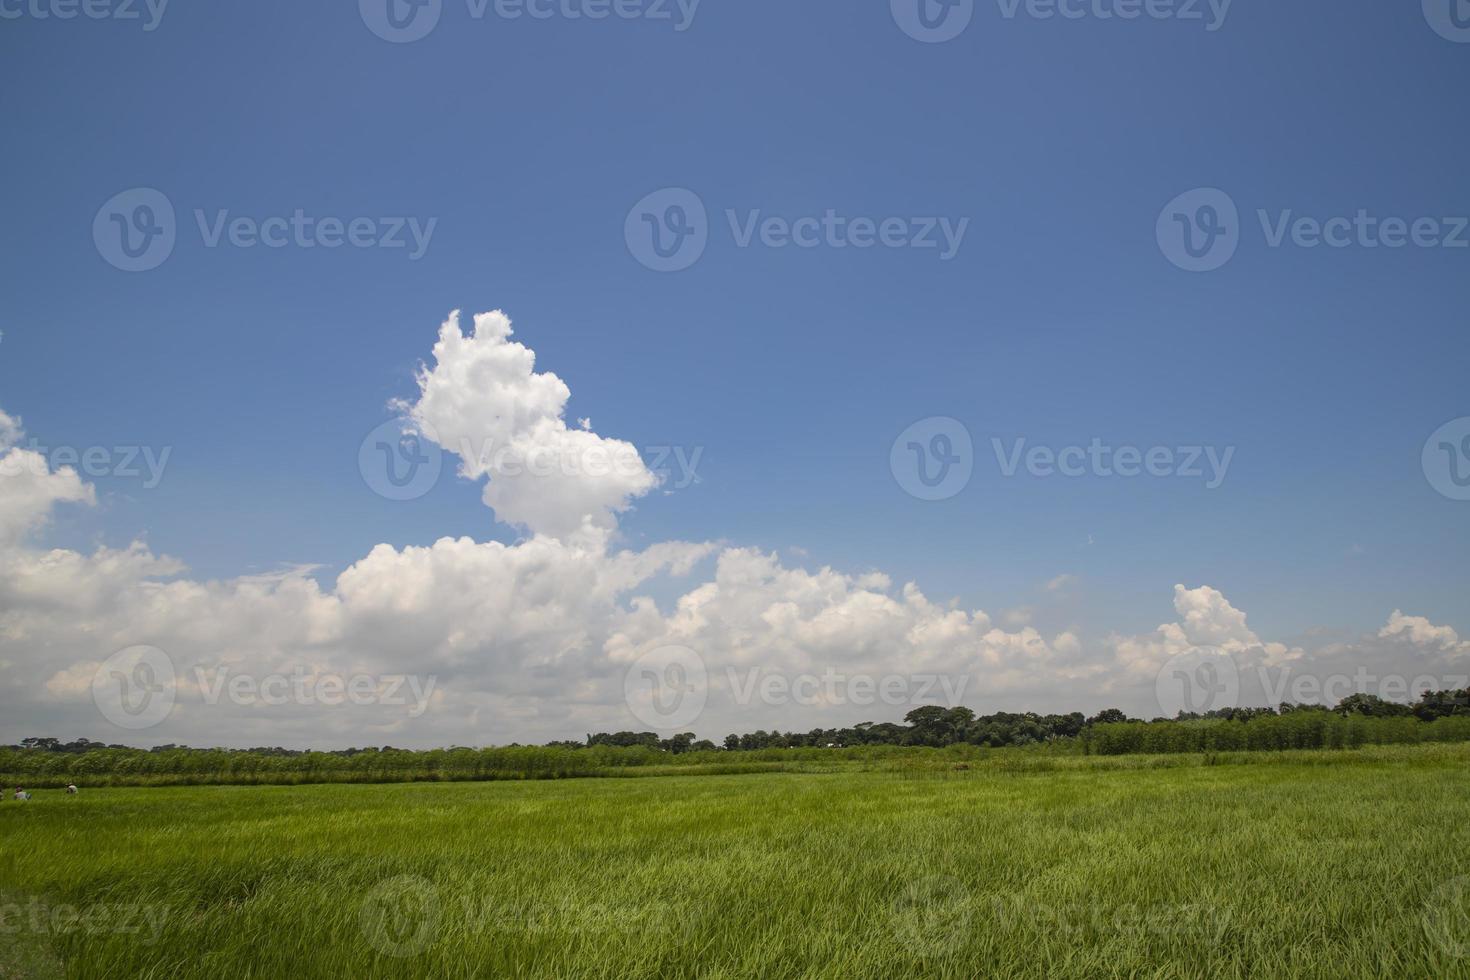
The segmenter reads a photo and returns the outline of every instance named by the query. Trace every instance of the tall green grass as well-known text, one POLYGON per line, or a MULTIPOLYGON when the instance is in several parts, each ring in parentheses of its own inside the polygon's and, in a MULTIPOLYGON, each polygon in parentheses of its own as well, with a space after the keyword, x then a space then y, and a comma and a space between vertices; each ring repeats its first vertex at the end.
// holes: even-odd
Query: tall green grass
POLYGON ((29 804, 0 803, 0 977, 17 968, 87 977, 846 977, 1470 977, 1470 779, 1470 747, 1436 745, 1272 754, 1201 756, 1072 756, 1014 753, 875 767, 868 771, 632 780, 92 790, 73 798, 47 790, 29 804))
POLYGON ((1445 717, 1426 722, 1414 717, 1344 716, 1325 711, 1301 711, 1242 720, 1211 720, 1105 723, 1088 727, 1080 737, 995 749, 961 743, 935 749, 917 745, 867 745, 838 748, 775 748, 734 751, 697 751, 675 754, 644 746, 520 746, 423 750, 375 749, 352 753, 303 752, 290 755, 252 750, 106 748, 77 753, 0 748, 0 786, 61 787, 74 782, 81 786, 272 785, 547 779, 670 774, 733 774, 772 771, 802 772, 892 766, 924 767, 951 761, 1012 760, 1020 766, 1039 756, 1256 752, 1470 741, 1470 716, 1445 717))
POLYGON ((1263 715, 1244 721, 1209 719, 1179 721, 1125 722, 1096 725, 1087 730, 1084 739, 1088 751, 1103 754, 1164 753, 1219 751, 1276 751, 1292 749, 1339 749, 1375 745, 1470 741, 1470 716, 1443 717, 1427 722, 1413 716, 1379 717, 1314 710, 1298 710, 1279 715, 1263 715))

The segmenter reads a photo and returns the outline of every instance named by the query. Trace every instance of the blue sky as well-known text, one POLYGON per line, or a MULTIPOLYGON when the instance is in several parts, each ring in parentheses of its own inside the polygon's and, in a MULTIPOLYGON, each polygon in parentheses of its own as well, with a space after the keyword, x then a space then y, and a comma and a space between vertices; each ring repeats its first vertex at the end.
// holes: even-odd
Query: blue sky
POLYGON ((521 341, 572 389, 566 415, 640 447, 701 447, 697 485, 641 498, 619 524, 626 545, 716 539, 783 552, 793 564, 885 573, 991 612, 1029 606, 1047 629, 1141 632, 1169 618, 1173 584, 1220 588, 1262 634, 1286 640, 1311 630, 1374 631, 1394 607, 1466 631, 1470 505, 1435 492, 1419 461, 1426 438, 1445 422, 1468 415, 1470 248, 1271 247, 1257 215, 1447 218, 1470 214, 1462 95, 1470 78, 1470 46, 1437 35, 1416 4, 1234 3, 1216 31, 1197 19, 1044 19, 978 2, 967 30, 942 44, 907 37, 886 2, 703 0, 685 31, 674 20, 474 17, 463 0, 445 0, 437 27, 411 44, 376 37, 353 4, 168 5, 159 21, 40 18, 7 0, 0 36, 6 142, 0 297, 0 403, 41 445, 172 447, 162 482, 101 476, 96 507, 58 509, 46 540, 61 547, 123 546, 138 536, 207 579, 312 562, 326 584, 376 544, 425 545, 444 535, 517 541, 480 501, 481 486, 447 477, 417 501, 385 501, 363 483, 358 444, 405 397, 447 311, 506 310, 521 341), (1236 447, 1227 476, 1215 490, 1189 479, 1001 476, 990 443, 1236 447), (724 213, 969 219, 960 249, 740 247, 724 213), (193 212, 436 221, 426 249, 206 247, 193 212), (959 494, 936 503, 906 495, 889 470, 889 447, 907 425, 935 415, 961 420, 975 440, 974 476, 959 494), (641 197, 671 187, 693 190, 708 210, 709 247, 689 269, 655 273, 630 254, 623 223, 641 197), (1239 248, 1219 270, 1188 273, 1163 255, 1154 228, 1166 202, 1194 188, 1221 188, 1239 208, 1239 248), (121 272, 93 244, 93 218, 112 196, 139 186, 161 190, 177 212, 177 244, 151 271, 121 272), (1044 583, 1076 575, 1064 599, 1044 583))

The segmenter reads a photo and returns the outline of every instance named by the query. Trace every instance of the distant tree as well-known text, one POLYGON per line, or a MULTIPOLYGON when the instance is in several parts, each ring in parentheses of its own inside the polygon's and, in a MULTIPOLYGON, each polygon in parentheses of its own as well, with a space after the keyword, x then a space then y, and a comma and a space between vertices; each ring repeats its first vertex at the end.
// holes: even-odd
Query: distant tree
POLYGON ((679 733, 670 738, 659 741, 658 747, 663 750, 675 754, 681 754, 688 751, 694 740, 694 735, 690 733, 679 733))
POLYGON ((1439 718, 1470 715, 1470 689, 1455 690, 1427 691, 1421 694, 1420 699, 1411 709, 1414 715, 1425 721, 1431 721, 1439 718))
POLYGON ((1375 695, 1357 693, 1341 700, 1333 710, 1342 715, 1360 714, 1372 717, 1389 717, 1409 715, 1414 711, 1410 706, 1387 701, 1375 695))
POLYGON ((621 747, 643 746, 650 748, 658 748, 660 740, 656 734, 652 732, 637 733, 629 731, 623 731, 614 733, 599 733, 589 736, 588 745, 607 745, 621 747))
POLYGON ((910 710, 903 719, 911 726, 909 744, 937 746, 944 744, 950 729, 947 718, 947 708, 935 705, 927 705, 910 710))
POLYGON ((1041 724, 1047 738, 1067 738, 1074 737, 1079 734, 1086 723, 1085 716, 1080 712, 1073 712, 1066 715, 1047 715, 1041 719, 1041 724))

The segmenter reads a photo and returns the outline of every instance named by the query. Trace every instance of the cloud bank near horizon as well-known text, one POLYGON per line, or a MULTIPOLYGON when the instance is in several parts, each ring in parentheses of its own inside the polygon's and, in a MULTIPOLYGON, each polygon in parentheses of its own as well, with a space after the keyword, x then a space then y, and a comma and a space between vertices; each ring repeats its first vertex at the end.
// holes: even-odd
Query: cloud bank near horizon
MULTIPOLYGON (((44 547, 46 526, 57 507, 96 505, 96 491, 75 472, 23 447, 23 423, 0 410, 0 699, 6 706, 0 742, 33 735, 84 736, 108 742, 318 746, 482 744, 578 737, 588 731, 650 728, 629 710, 623 682, 648 652, 674 647, 696 651, 708 673, 704 713, 680 728, 714 739, 733 731, 829 727, 901 718, 908 707, 951 700, 986 710, 1093 710, 1112 705, 1148 718, 1156 715, 1155 680, 1170 660, 1202 645, 1223 650, 1241 667, 1241 703, 1276 703, 1280 679, 1360 670, 1449 681, 1466 672, 1470 647, 1452 628, 1394 610, 1378 633, 1307 650, 1260 638, 1221 592, 1207 585, 1173 588, 1174 619, 1145 634, 1088 638, 1078 629, 1046 635, 1027 624, 926 596, 916 583, 896 584, 883 574, 796 567, 759 548, 673 540, 634 551, 619 545, 618 518, 658 484, 631 444, 565 423, 569 387, 553 373, 536 371, 534 351, 513 339, 510 319, 498 311, 477 315, 468 335, 452 312, 417 377, 418 397, 393 404, 415 430, 458 457, 461 478, 484 482, 483 499, 498 520, 529 535, 515 544, 446 537, 425 546, 376 545, 325 588, 305 568, 217 581, 192 580, 180 561, 154 553, 143 541, 86 552, 44 547), (109 655, 140 644, 165 650, 175 669, 168 718, 145 730, 115 728, 93 704, 93 684, 109 655), (263 689, 320 691, 327 680, 399 676, 434 679, 418 703, 324 703, 261 696, 263 689), (896 701, 856 699, 852 678, 908 678, 896 701), (680 582, 678 599, 661 607, 648 593, 666 581, 680 582), (244 677, 256 687, 251 697, 229 696, 231 679, 244 677), (780 678, 786 693, 774 698, 764 679, 780 678), (915 678, 946 678, 952 683, 927 686, 915 678)), ((1078 586, 1065 574, 1050 582, 1051 591, 1078 586)))

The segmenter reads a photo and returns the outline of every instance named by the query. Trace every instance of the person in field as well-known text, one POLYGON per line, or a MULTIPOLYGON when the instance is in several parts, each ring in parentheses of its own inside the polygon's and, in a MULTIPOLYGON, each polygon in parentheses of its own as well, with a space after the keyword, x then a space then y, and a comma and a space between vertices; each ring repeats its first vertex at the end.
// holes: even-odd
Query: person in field
POLYGON ((66 793, 69 795, 75 795, 79 792, 75 784, 69 784, 66 788, 66 793))
POLYGON ((30 793, 26 791, 21 787, 17 787, 14 795, 14 799, 20 801, 28 801, 31 797, 30 793))

